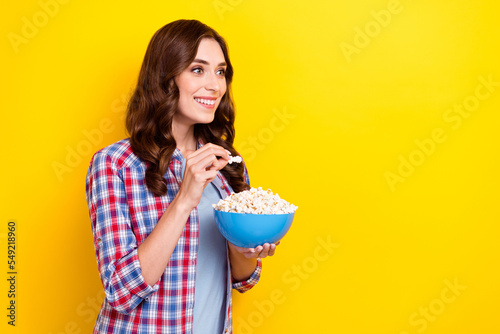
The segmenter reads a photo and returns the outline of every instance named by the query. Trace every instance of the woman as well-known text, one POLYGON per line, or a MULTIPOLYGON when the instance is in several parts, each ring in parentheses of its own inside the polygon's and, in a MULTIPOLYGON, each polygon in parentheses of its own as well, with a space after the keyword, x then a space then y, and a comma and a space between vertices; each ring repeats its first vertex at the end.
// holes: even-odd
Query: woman
POLYGON ((231 288, 243 292, 256 285, 261 273, 261 258, 274 255, 276 244, 267 244, 251 249, 239 248, 226 241, 219 233, 214 221, 211 204, 231 193, 249 189, 248 175, 244 164, 228 164, 229 154, 238 155, 233 146, 234 134, 234 108, 230 92, 233 71, 224 39, 211 28, 195 20, 179 20, 166 25, 156 32, 148 46, 136 88, 128 106, 126 124, 130 137, 113 144, 97 152, 92 159, 87 176, 87 200, 91 217, 98 268, 106 295, 94 329, 94 333, 226 333, 232 332, 231 307, 231 288))

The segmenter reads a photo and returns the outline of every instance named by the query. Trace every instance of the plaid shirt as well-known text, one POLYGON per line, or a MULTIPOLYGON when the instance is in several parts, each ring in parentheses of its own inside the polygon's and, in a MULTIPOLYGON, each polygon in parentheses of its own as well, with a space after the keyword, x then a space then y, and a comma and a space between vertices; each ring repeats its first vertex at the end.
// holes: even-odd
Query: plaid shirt
MULTIPOLYGON (((178 148, 174 152, 165 176, 168 190, 166 195, 157 198, 146 188, 145 179, 146 164, 133 153, 128 139, 124 139, 97 152, 92 158, 86 180, 87 201, 92 225, 96 257, 100 276, 106 296, 96 322, 94 333, 192 333, 199 223, 197 208, 193 209, 165 270, 158 282, 153 286, 148 285, 142 275, 137 249, 151 232, 166 209, 178 193, 182 180, 182 156, 178 148)), ((233 282, 228 274, 225 329, 223 333, 232 333, 231 302, 232 287, 242 293, 256 284, 260 276, 262 261, 258 259, 256 269, 248 280, 243 282, 233 282)), ((218 173, 214 183, 229 195, 232 189, 222 174, 218 173)), ((245 180, 249 183, 248 174, 245 167, 245 180)), ((199 142, 200 147, 204 144, 199 142)))

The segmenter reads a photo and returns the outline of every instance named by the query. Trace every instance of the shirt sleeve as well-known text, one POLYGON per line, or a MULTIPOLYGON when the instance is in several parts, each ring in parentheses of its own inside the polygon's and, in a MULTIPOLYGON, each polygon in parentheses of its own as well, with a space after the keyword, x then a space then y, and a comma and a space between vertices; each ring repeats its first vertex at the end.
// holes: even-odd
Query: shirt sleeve
POLYGON ((232 284, 232 288, 237 290, 237 291, 241 293, 245 292, 249 290, 256 285, 259 280, 261 274, 262 268, 262 260, 259 258, 257 258, 257 264, 255 269, 251 276, 246 280, 245 281, 237 282, 233 281, 232 284))
POLYGON ((99 272, 108 302, 118 312, 128 314, 138 306, 143 300, 159 289, 158 283, 152 287, 147 284, 141 273, 141 269, 137 251, 137 241, 132 229, 124 182, 119 172, 109 156, 98 152, 92 159, 87 176, 86 185, 88 206, 92 223, 95 250, 99 272))

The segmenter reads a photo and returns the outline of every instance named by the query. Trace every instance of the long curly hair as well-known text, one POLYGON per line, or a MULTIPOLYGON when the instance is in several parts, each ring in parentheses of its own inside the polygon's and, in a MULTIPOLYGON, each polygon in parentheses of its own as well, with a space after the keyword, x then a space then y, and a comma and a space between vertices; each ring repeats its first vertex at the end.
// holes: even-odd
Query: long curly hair
MULTIPOLYGON (((166 181, 164 175, 167 170, 171 157, 176 148, 176 142, 172 133, 172 119, 178 109, 179 91, 174 81, 175 77, 188 67, 195 58, 200 42, 203 38, 210 38, 216 41, 220 46, 224 55, 227 66, 225 74, 227 89, 215 113, 214 120, 209 124, 195 124, 194 133, 196 139, 200 139, 205 143, 213 143, 221 146, 230 151, 233 156, 238 154, 233 146, 235 131, 234 126, 235 112, 231 94, 231 85, 233 74, 233 68, 230 61, 226 42, 215 30, 196 20, 176 20, 162 27, 154 34, 147 48, 140 72, 137 85, 128 104, 126 119, 126 128, 130 135, 130 141, 133 152, 146 163, 147 167, 145 181, 148 188, 155 196, 161 196, 167 193, 166 181)), ((236 193, 249 188, 243 177, 243 164, 229 164, 220 171, 225 177, 236 193)))

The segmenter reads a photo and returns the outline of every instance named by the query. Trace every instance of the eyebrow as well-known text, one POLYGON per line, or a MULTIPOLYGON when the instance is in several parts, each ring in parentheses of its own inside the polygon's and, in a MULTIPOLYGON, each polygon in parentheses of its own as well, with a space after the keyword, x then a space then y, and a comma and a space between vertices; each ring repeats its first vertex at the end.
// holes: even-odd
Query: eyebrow
MULTIPOLYGON (((206 61, 202 59, 194 59, 193 62, 201 63, 204 64, 209 65, 209 62, 206 61)), ((218 66, 227 66, 227 63, 226 62, 222 62, 217 65, 218 66)))

